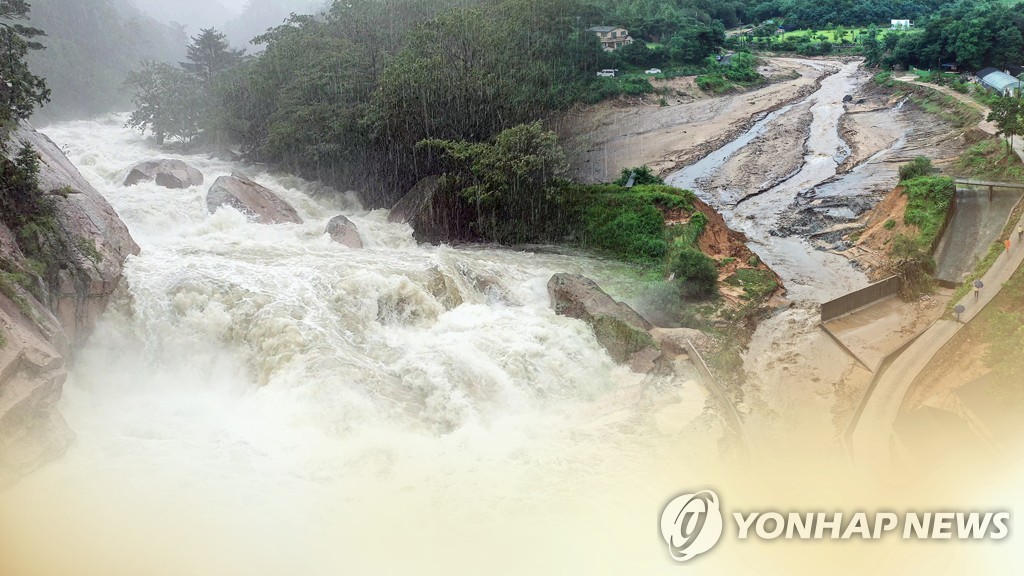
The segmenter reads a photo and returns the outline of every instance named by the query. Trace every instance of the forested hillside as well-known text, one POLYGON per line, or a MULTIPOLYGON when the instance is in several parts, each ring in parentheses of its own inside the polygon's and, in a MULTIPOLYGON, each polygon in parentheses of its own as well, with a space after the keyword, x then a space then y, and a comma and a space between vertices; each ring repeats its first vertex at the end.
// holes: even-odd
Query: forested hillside
POLYGON ((52 101, 38 112, 36 119, 47 120, 81 117, 118 108, 126 108, 130 102, 130 94, 124 89, 124 80, 128 72, 136 68, 142 59, 174 61, 183 57, 187 37, 182 29, 158 23, 138 11, 126 0, 32 0, 30 14, 30 24, 46 32, 39 40, 47 49, 29 54, 28 62, 34 73, 45 78, 52 91, 52 101))
POLYGON ((975 71, 988 66, 1001 67, 1024 64, 1024 5, 999 2, 961 2, 944 8, 918 23, 915 30, 865 46, 865 57, 869 65, 880 65, 887 68, 897 65, 905 67, 914 66, 927 69, 938 69, 943 63, 958 63, 964 70, 975 71))
POLYGON ((391 203, 437 163, 430 152, 416 152, 415 143, 428 138, 485 140, 512 126, 531 121, 592 95, 597 83, 594 73, 606 58, 593 34, 585 32, 574 0, 465 1, 453 9, 451 1, 365 0, 334 4, 324 18, 298 17, 258 39, 266 50, 219 77, 202 130, 217 132, 217 139, 238 142, 249 157, 330 182, 367 191, 372 203, 391 203))

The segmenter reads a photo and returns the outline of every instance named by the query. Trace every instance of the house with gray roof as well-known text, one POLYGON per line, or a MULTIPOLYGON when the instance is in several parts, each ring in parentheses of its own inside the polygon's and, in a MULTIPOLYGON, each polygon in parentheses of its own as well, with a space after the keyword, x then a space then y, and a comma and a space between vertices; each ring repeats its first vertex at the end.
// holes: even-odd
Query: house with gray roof
POLYGON ((629 36, 628 32, 625 28, 614 26, 596 26, 588 29, 588 31, 596 34, 600 40, 604 50, 609 51, 613 51, 624 46, 632 43, 633 39, 629 36))

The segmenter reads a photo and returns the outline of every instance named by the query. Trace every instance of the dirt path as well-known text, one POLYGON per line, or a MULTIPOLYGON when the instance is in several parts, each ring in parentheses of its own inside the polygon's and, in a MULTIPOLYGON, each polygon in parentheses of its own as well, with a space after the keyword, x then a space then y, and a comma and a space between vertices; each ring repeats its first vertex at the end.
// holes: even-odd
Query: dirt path
POLYGON ((948 95, 960 101, 981 112, 982 118, 978 125, 979 128, 989 134, 996 135, 998 132, 998 127, 994 123, 987 120, 990 109, 978 102, 968 95, 961 93, 942 85, 927 83, 919 81, 916 76, 905 76, 895 79, 899 81, 928 88, 948 95))

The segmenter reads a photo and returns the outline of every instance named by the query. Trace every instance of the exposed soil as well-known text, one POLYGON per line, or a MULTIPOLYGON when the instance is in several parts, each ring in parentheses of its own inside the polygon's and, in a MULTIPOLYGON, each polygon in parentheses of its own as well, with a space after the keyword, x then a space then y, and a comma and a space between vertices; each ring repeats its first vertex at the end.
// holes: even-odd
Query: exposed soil
POLYGON ((782 236, 801 235, 809 238, 819 248, 840 254, 856 263, 872 281, 886 276, 888 244, 897 234, 914 232, 913 228, 902 224, 906 201, 894 188, 898 166, 918 156, 927 156, 940 168, 953 162, 972 144, 977 142, 977 129, 962 130, 908 102, 902 103, 891 99, 886 102, 887 108, 878 106, 885 97, 873 83, 864 87, 865 98, 861 104, 855 104, 841 120, 840 129, 852 153, 840 166, 837 176, 807 194, 801 194, 790 213, 782 218, 774 233, 782 236), (888 219, 895 222, 892 229, 883 228, 888 219))
POLYGON ((891 95, 872 84, 864 84, 859 91, 857 97, 846 104, 846 113, 840 120, 840 133, 851 149, 850 156, 839 166, 838 173, 846 173, 864 162, 879 151, 887 149, 897 143, 902 135, 899 130, 893 130, 892 121, 892 109, 899 104, 891 95))
POLYGON ((670 105, 660 107, 657 94, 642 100, 608 102, 574 111, 552 123, 567 144, 575 177, 586 182, 604 182, 614 179, 622 168, 647 164, 659 173, 666 173, 685 165, 732 140, 766 114, 805 97, 817 89, 821 79, 836 69, 816 62, 791 59, 773 59, 770 65, 761 68, 762 73, 774 82, 751 91, 739 91, 720 96, 709 96, 697 89, 690 79, 676 79, 662 84, 676 91, 676 95, 666 97, 670 105))
POLYGON ((914 237, 919 233, 918 227, 904 223, 904 216, 908 200, 901 187, 897 187, 884 197, 865 217, 863 231, 859 232, 859 236, 849 236, 856 239, 853 244, 844 254, 858 262, 873 281, 881 280, 891 274, 888 256, 890 242, 899 234, 914 237))
POLYGON ((700 183, 702 190, 737 191, 733 196, 739 201, 750 195, 754 195, 773 187, 799 171, 804 162, 804 150, 813 117, 808 106, 799 106, 784 114, 763 133, 733 156, 720 170, 700 183))
MULTIPOLYGON (((701 248, 716 256, 747 259, 727 252, 742 244, 729 227, 747 237, 746 246, 784 279, 796 303, 760 323, 743 358, 743 397, 752 410, 747 427, 821 454, 834 450, 835 434, 845 426, 872 375, 819 328, 818 303, 857 288, 882 275, 887 242, 897 233, 910 231, 902 222, 906 199, 894 191, 898 165, 922 154, 940 166, 957 157, 971 143, 962 130, 875 85, 855 61, 771 58, 777 76, 800 74, 749 93, 712 97, 691 94, 683 83, 678 86, 679 98, 669 106, 609 104, 580 112, 565 125, 579 134, 573 166, 582 180, 605 181, 614 178, 621 168, 645 164, 660 172, 671 184, 692 189, 721 215, 723 236, 715 239, 712 226, 701 248), (849 266, 853 259, 863 271, 849 266)), ((897 339, 927 323, 942 311, 940 301, 915 304, 906 322, 899 323, 897 339)))

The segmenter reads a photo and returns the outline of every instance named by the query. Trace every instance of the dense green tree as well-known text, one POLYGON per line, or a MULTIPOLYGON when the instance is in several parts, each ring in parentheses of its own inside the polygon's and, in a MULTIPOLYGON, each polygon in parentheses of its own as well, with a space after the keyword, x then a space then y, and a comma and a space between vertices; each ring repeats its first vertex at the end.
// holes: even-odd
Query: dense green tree
POLYGON ((682 297, 706 297, 717 293, 718 285, 718 272, 714 261, 708 256, 696 249, 683 249, 675 258, 670 266, 670 271, 673 276, 682 297))
POLYGON ((882 63, 883 55, 882 45, 878 38, 878 31, 876 27, 872 26, 864 33, 862 41, 865 64, 873 67, 878 66, 882 63))
POLYGON ((168 139, 180 142, 188 147, 200 136, 206 109, 205 98, 193 76, 179 67, 164 63, 146 62, 140 70, 129 74, 125 84, 134 91, 136 108, 127 122, 128 126, 153 133, 158 143, 163 143, 168 139))
POLYGON ((1024 134, 1024 96, 1017 94, 1017 95, 1000 98, 993 101, 990 106, 991 110, 988 115, 987 120, 995 123, 998 129, 998 133, 1006 139, 1007 155, 1011 152, 1012 137, 1024 134))
POLYGON ((675 61, 693 64, 701 62, 719 51, 725 40, 724 29, 721 23, 706 24, 693 19, 688 19, 678 29, 668 42, 671 56, 675 61))
POLYGON ((504 221, 531 222, 544 213, 553 182, 567 170, 565 154, 559 145, 557 135, 544 129, 539 122, 512 127, 499 133, 492 142, 474 142, 433 139, 421 141, 417 147, 439 152, 443 157, 445 168, 442 184, 445 189, 456 191, 474 206, 476 213, 476 228, 481 231, 495 229, 504 221))
MULTIPOLYGON (((43 35, 43 31, 21 23, 28 15, 31 6, 24 0, 0 0, 0 132, 6 132, 14 122, 28 118, 36 107, 48 101, 50 93, 44 80, 31 72, 25 59, 29 51, 43 48, 35 38, 43 35)), ((6 138, 0 133, 0 142, 6 138)))
POLYGON ((23 0, 0 0, 0 223, 17 233, 28 223, 47 214, 48 205, 38 188, 39 156, 30 145, 22 145, 16 154, 8 150, 10 133, 19 122, 28 118, 35 107, 48 101, 49 92, 43 79, 33 74, 24 60, 29 50, 42 48, 35 39, 44 35, 41 30, 22 24, 30 9, 29 4, 23 0))

